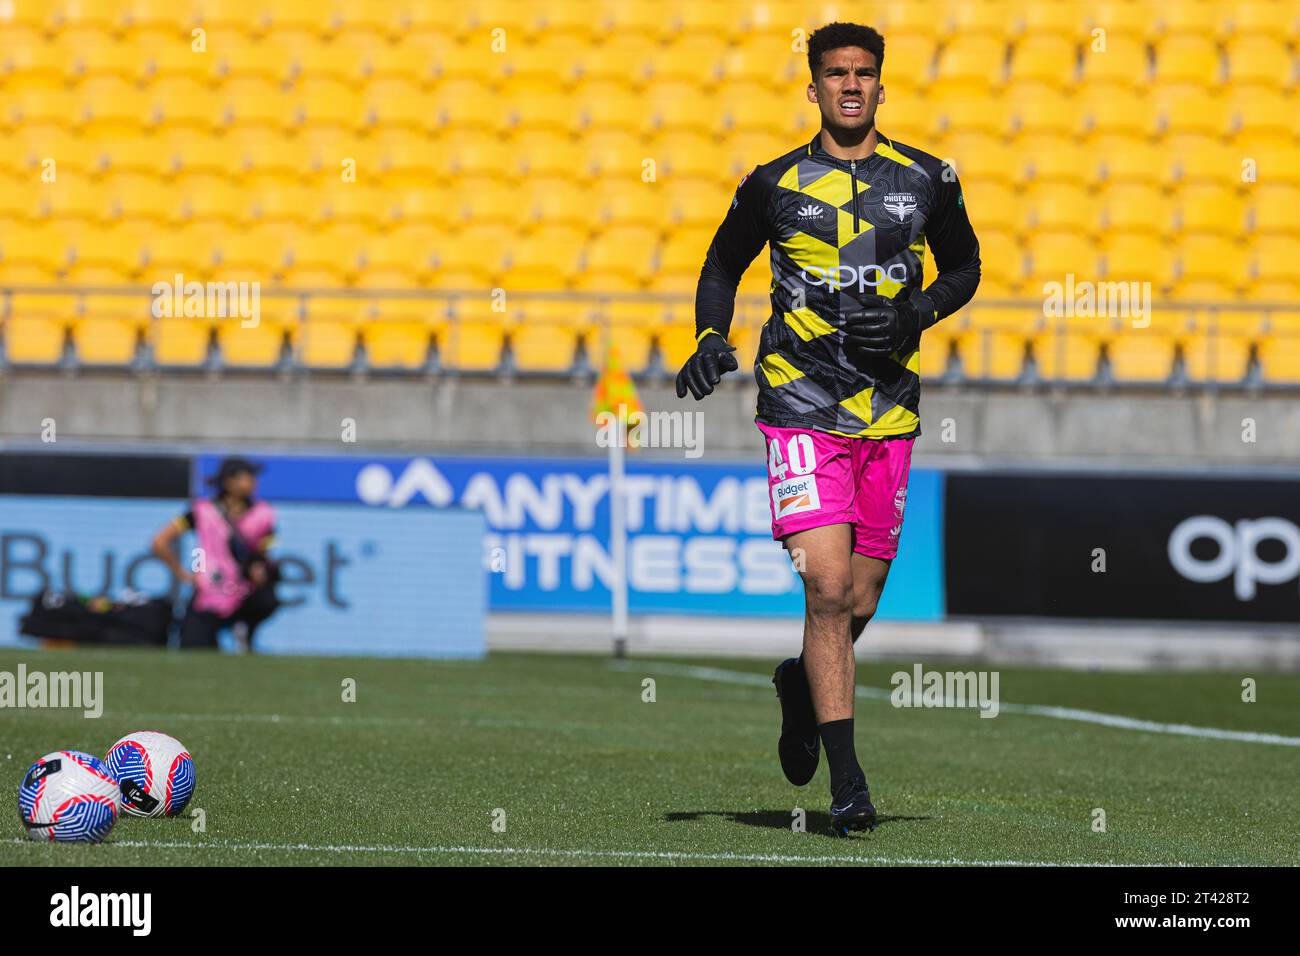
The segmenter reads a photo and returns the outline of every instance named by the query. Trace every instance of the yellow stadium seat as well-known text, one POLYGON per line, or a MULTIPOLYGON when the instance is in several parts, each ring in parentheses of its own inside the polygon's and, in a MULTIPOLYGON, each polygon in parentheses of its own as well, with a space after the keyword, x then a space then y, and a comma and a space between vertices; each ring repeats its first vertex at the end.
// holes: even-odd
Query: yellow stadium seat
MULTIPOLYGON (((913 0, 913 2, 882 4, 879 14, 881 23, 887 35, 891 33, 902 35, 936 38, 948 28, 943 15, 942 5, 934 0, 913 0)), ((776 10, 781 8, 773 5, 776 10)))
POLYGON ((1300 311, 1273 313, 1270 317, 1272 331, 1259 342, 1257 353, 1262 376, 1269 384, 1300 383, 1300 311))
POLYGON ((0 317, 0 323, 7 362, 17 365, 57 365, 63 356, 68 328, 75 314, 76 297, 67 295, 48 296, 15 293, 10 297, 8 313, 0 317))
POLYGON ((649 124, 647 128, 656 132, 694 132, 710 136, 720 134, 724 128, 725 101, 721 98, 701 96, 697 87, 688 83, 663 81, 655 83, 647 90, 640 111, 646 113, 649 124))
MULTIPOLYGON (((234 108, 230 100, 234 93, 226 90, 214 91, 205 84, 190 76, 173 76, 159 79, 148 91, 150 115, 156 122, 170 131, 181 129, 191 130, 197 135, 225 124, 234 108)), ((272 88, 267 95, 274 98, 276 93, 272 88)))
POLYGON ((1146 234, 1103 234, 1103 248, 1104 276, 1107 282, 1150 282, 1155 295, 1171 287, 1177 275, 1177 258, 1175 250, 1155 236, 1146 234))
POLYGON ((183 273, 187 279, 207 279, 222 260, 220 252, 223 243, 227 237, 227 230, 222 226, 212 223, 191 223, 165 232, 149 244, 149 271, 160 271, 163 276, 169 277, 174 273, 183 273))
MULTIPOLYGON (((717 180, 720 168, 725 164, 724 154, 709 137, 694 132, 676 131, 662 133, 654 138, 644 155, 657 163, 656 179, 669 182, 692 180, 712 183, 717 180)), ((632 183, 642 183, 638 175, 632 183)))
POLYGON ((267 32, 274 23, 273 4, 267 0, 196 0, 192 6, 196 18, 203 26, 243 31, 258 37, 267 32))
POLYGON ((1293 236, 1270 236, 1256 236, 1251 245, 1254 264, 1253 277, 1254 284, 1265 283, 1297 283, 1297 265, 1300 261, 1300 240, 1293 236))
POLYGON ((426 304, 410 302, 382 303, 375 302, 372 313, 362 327, 361 334, 368 366, 378 369, 414 371, 426 366, 433 343, 434 326, 430 320, 430 310, 426 304))
POLYGON ((941 156, 955 161, 957 172, 964 184, 981 182, 985 183, 994 182, 1007 186, 1017 183, 1021 177, 1020 170, 1028 160, 1021 150, 1014 148, 1005 138, 974 130, 967 130, 945 137, 941 156))
POLYGON ((1072 96, 1063 91, 1039 84, 1030 83, 1008 90, 1008 103, 1012 111, 1013 123, 1018 135, 1048 135, 1063 138, 1071 137, 1077 125, 1077 109, 1072 96))
POLYGON ((1295 120, 1295 109, 1289 97, 1279 89, 1267 89, 1256 86, 1232 87, 1224 96, 1225 110, 1228 117, 1228 127, 1234 137, 1248 136, 1253 142, 1266 138, 1276 138, 1285 144, 1290 141, 1295 120))
POLYGON ((537 322, 527 322, 515 326, 510 333, 511 352, 514 366, 521 371, 538 372, 567 372, 572 368, 576 354, 577 336, 573 329, 560 325, 553 325, 537 322))
POLYGON ((583 269, 577 278, 576 287, 584 289, 618 291, 634 291, 643 287, 651 275, 658 237, 652 229, 634 226, 616 226, 603 233, 586 247, 583 269))
POLYGON ((969 213, 978 224, 980 229, 988 229, 1018 232, 1023 230, 1024 218, 1023 204, 1020 194, 1010 187, 995 181, 983 182, 971 176, 963 181, 963 189, 969 213))
MULTIPOLYGON (((789 41, 773 43, 767 36, 743 36, 735 47, 721 49, 721 58, 719 62, 720 77, 723 85, 742 84, 748 89, 789 92, 792 75, 789 41)), ((651 62, 652 50, 642 54, 643 62, 651 62)), ((930 45, 933 51, 933 41, 930 45)))
POLYGON ((1026 182, 1036 186, 1042 184, 1062 185, 1074 188, 1081 188, 1094 183, 1096 175, 1096 159, 1069 138, 1053 134, 1040 134, 1030 137, 1023 137, 1017 140, 1016 149, 1023 162, 1023 174, 1026 182))
POLYGON ((1015 288, 1023 281, 1025 273, 1025 254, 1013 231, 987 230, 981 227, 977 233, 980 244, 981 268, 982 273, 980 293, 985 294, 986 284, 990 282, 1015 288))
POLYGON ((679 231, 670 235, 668 241, 660 248, 657 267, 651 279, 651 290, 658 292, 693 294, 697 286, 707 244, 702 244, 689 235, 679 231))
POLYGON ((528 190, 522 197, 516 197, 518 219, 530 230, 549 225, 574 228, 586 234, 596 226, 587 205, 590 197, 588 188, 568 179, 530 179, 527 184, 528 190))
POLYGON ((1265 36, 1255 34, 1233 38, 1228 42, 1226 50, 1228 61, 1228 80, 1234 86, 1249 85, 1271 90, 1286 90, 1294 84, 1292 60, 1283 35, 1265 36))
POLYGON ((991 2, 984 2, 977 0, 977 2, 952 2, 942 4, 945 28, 948 32, 963 35, 986 35, 1000 39, 1015 27, 1012 18, 1014 11, 1008 10, 1006 5, 998 0, 991 2))
POLYGON ((1181 237, 1176 245, 1180 263, 1179 278, 1197 279, 1202 281, 1213 280, 1228 286, 1240 288, 1246 284, 1250 272, 1249 256, 1245 250, 1223 235, 1189 235, 1181 237))
POLYGON ((69 90, 44 86, 30 88, 22 88, 6 92, 3 114, 0 118, 0 122, 10 129, 43 125, 65 128, 71 128, 81 125, 81 114, 74 94, 69 90))
POLYGON ((1151 186, 1132 183, 1114 183, 1100 192, 1102 230, 1109 233, 1145 233, 1156 236, 1168 236, 1172 230, 1174 206, 1172 202, 1158 190, 1151 186))
MULTIPOLYGON (((662 365, 674 375, 696 349, 696 331, 694 322, 687 315, 675 316, 669 313, 664 317, 668 320, 664 322, 654 331, 662 365)), ((729 342, 734 345, 734 332, 729 337, 729 342)))
POLYGON ((695 86, 701 91, 714 89, 723 76, 723 56, 727 46, 726 41, 707 34, 694 33, 674 36, 666 46, 651 50, 650 66, 652 83, 680 82, 695 86))
POLYGON ((1101 158, 1099 163, 1100 175, 1104 183, 1136 183, 1154 186, 1161 184, 1167 177, 1169 158, 1161 147, 1131 137, 1116 136, 1099 138, 1093 142, 1092 149, 1101 158))
POLYGON ((1098 230, 1098 211, 1095 199, 1082 187, 1051 184, 1033 188, 1026 193, 1024 200, 1025 224, 1031 235, 1036 230, 1072 232, 1082 236, 1093 236, 1098 230))
POLYGON ((923 381, 931 381, 945 375, 948 371, 952 358, 956 333, 944 327, 947 320, 934 326, 924 334, 920 352, 920 375, 923 381))
POLYGON ((512 242, 506 252, 507 261, 506 280, 507 288, 522 290, 561 290, 572 284, 578 276, 578 257, 585 241, 585 235, 577 229, 560 226, 547 226, 533 235, 512 242))
POLYGON ((1029 262, 1026 280, 1033 291, 1046 282, 1065 282, 1067 274, 1073 274, 1079 280, 1097 280, 1097 245, 1081 232, 1032 233, 1026 244, 1029 262))
POLYGON ((1024 369, 1027 333, 990 327, 979 327, 961 333, 953 338, 963 377, 980 380, 1013 381, 1020 377, 1024 369))
POLYGON ((350 367, 356 358, 361 320, 358 310, 358 303, 354 301, 313 297, 308 299, 306 314, 291 334, 292 346, 297 359, 309 368, 328 370, 341 370, 350 367))
POLYGON ((1200 0, 1163 0, 1156 8, 1155 31, 1160 36, 1177 38, 1188 37, 1213 41, 1218 38, 1218 32, 1224 23, 1219 9, 1211 9, 1217 5, 1204 3, 1200 0))
POLYGON ((208 357, 212 333, 212 321, 204 317, 156 317, 150 326, 147 337, 152 349, 153 360, 157 365, 167 368, 195 368, 203 365, 208 357))
POLYGON ((1247 373, 1251 350, 1251 342, 1248 337, 1227 332, 1212 333, 1200 331, 1187 335, 1182 342, 1182 350, 1185 372, 1192 382, 1208 382, 1233 383, 1242 381, 1247 373))
POLYGON ((81 301, 78 315, 72 325, 72 342, 77 360, 84 365, 122 367, 131 365, 135 359, 141 332, 149 323, 151 296, 130 296, 87 295, 81 301))
POLYGON ((1172 374, 1177 342, 1176 337, 1169 332, 1155 328, 1134 328, 1129 324, 1120 324, 1115 334, 1107 344, 1107 355, 1112 376, 1119 382, 1166 382, 1172 374))
POLYGON ((269 281, 278 281, 285 267, 288 254, 296 234, 296 230, 282 223, 261 223, 224 237, 220 245, 222 270, 258 270, 269 281))
POLYGON ((964 90, 956 94, 948 94, 941 85, 937 85, 932 92, 931 100, 932 110, 929 120, 928 135, 937 136, 953 133, 982 133, 986 135, 1003 136, 1011 133, 1011 110, 1004 98, 992 96, 972 94, 964 90))
POLYGON ((434 251, 444 239, 439 231, 430 227, 405 225, 379 236, 371 237, 365 245, 365 263, 357 278, 358 286, 373 288, 385 287, 404 288, 421 284, 433 269, 434 251))
POLYGON ((1074 36, 1062 34, 1058 35, 1038 35, 1026 37, 1016 42, 1013 48, 1009 71, 1008 84, 1013 87, 1023 83, 1040 83, 1062 90, 1070 89, 1074 83, 1078 53, 1074 36))
POLYGON ((1082 85, 1075 98, 1074 117, 1079 120, 1079 131, 1088 137, 1105 137, 1122 136, 1136 138, 1148 136, 1156 129, 1158 120, 1154 103, 1146 92, 1110 83, 1082 85))
MULTIPOLYGON (((262 297, 259 302, 259 314, 256 320, 233 317, 219 319, 216 323, 216 339, 224 367, 265 369, 276 366, 280 360, 286 328, 282 317, 294 315, 298 307, 297 301, 293 299, 262 297)), ((296 322, 287 326, 292 328, 296 322)))
POLYGON ((1270 234, 1300 237, 1300 225, 1295 212, 1300 206, 1300 186, 1284 184, 1259 184, 1252 187, 1248 194, 1250 206, 1249 219, 1250 228, 1254 232, 1266 235, 1270 234))
POLYGON ((149 95, 120 76, 89 77, 78 86, 76 94, 76 117, 78 124, 97 126, 100 136, 106 128, 120 128, 131 133, 147 128, 154 123, 153 105, 149 95))
POLYGON ((513 136, 511 151, 516 159, 514 174, 526 181, 539 177, 563 178, 573 176, 580 166, 582 153, 578 144, 573 143, 565 133, 551 129, 520 129, 513 136))
POLYGON ((1232 127, 1234 114, 1231 100, 1220 95, 1208 93, 1202 88, 1179 84, 1168 84, 1154 87, 1149 93, 1155 114, 1156 131, 1168 141, 1177 138, 1198 136, 1218 140, 1232 127))
POLYGON ((585 53, 581 61, 583 82, 593 84, 592 88, 629 93, 633 87, 638 87, 648 82, 652 76, 654 59, 659 47, 650 37, 640 34, 612 35, 585 53))
POLYGON ((81 68, 75 52, 49 42, 38 40, 27 45, 18 45, 9 40, 9 25, 6 21, 6 47, 0 54, 0 80, 7 91, 23 88, 35 88, 58 87, 77 76, 81 68))
POLYGON ((1052 318, 1047 320, 1045 329, 1031 335, 1030 344, 1039 375, 1046 380, 1056 382, 1089 382, 1095 379, 1098 372, 1103 336, 1098 330, 1052 318))
POLYGON ((1180 83, 1210 89, 1218 86, 1223 72, 1219 53, 1211 37, 1196 35, 1179 35, 1162 39, 1156 47, 1154 79, 1155 85, 1180 83))
MULTIPOLYGON (((1094 85, 1109 85, 1141 89, 1147 86, 1150 70, 1146 44, 1137 36, 1127 36, 1115 31, 1112 24, 1101 27, 1107 31, 1104 50, 1095 48, 1092 42, 1083 42, 1082 47, 1082 67, 1079 86, 1085 89, 1094 85)), ((1129 7, 1127 3, 1110 4, 1111 9, 1129 7)))
POLYGON ((661 303, 613 300, 599 307, 599 322, 592 338, 592 350, 595 355, 602 355, 606 342, 611 342, 619 354, 628 371, 634 373, 644 370, 648 363, 652 346, 652 329, 661 323, 666 310, 661 303))
POLYGON ((1201 184, 1182 187, 1176 194, 1176 228, 1185 233, 1200 233, 1232 238, 1242 236, 1245 225, 1245 202, 1234 192, 1222 184, 1210 185, 1201 184))
POLYGON ((598 17, 594 16, 591 4, 582 0, 548 0, 548 3, 530 9, 532 34, 554 37, 562 36, 575 38, 585 43, 593 43, 601 37, 598 17))
POLYGON ((435 287, 445 289, 493 289, 503 273, 506 252, 516 244, 515 232, 505 227, 486 225, 467 228, 451 236, 434 250, 435 266, 428 281, 435 287))
POLYGON ((494 372, 501 366, 505 339, 505 324, 501 317, 493 315, 481 307, 471 309, 459 303, 440 344, 439 358, 442 365, 449 369, 462 372, 494 372))
POLYGON ((1294 38, 1300 31, 1300 19, 1293 5, 1285 3, 1274 3, 1267 0, 1251 0, 1230 5, 1224 12, 1224 21, 1221 27, 1223 35, 1232 37, 1261 35, 1268 37, 1278 36, 1294 38))
POLYGON ((111 209, 115 217, 168 225, 177 225, 183 218, 183 198, 179 190, 165 182, 148 175, 129 173, 118 173, 105 179, 101 187, 106 206, 111 209))
POLYGON ((1014 33, 1030 38, 1087 35, 1090 7, 1075 3, 1026 4, 1023 9, 1018 11, 1019 17, 1014 26, 1014 33))
POLYGON ((1002 85, 1006 46, 1002 36, 967 34, 949 38, 939 52, 936 67, 936 83, 941 86, 960 87, 968 91, 981 88, 989 90, 998 88, 1002 85))
POLYGON ((1274 137, 1239 136, 1233 144, 1232 150, 1237 156, 1236 166, 1231 174, 1239 178, 1245 170, 1243 160, 1250 160, 1255 180, 1262 183, 1300 185, 1300 163, 1296 163, 1296 147, 1290 142, 1274 137))

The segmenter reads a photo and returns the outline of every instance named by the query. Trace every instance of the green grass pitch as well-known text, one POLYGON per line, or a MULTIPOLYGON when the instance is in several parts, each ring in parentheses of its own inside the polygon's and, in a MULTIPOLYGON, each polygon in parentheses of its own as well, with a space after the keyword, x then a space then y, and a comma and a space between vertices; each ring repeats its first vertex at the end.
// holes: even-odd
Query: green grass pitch
MULTIPOLYGON (((972 709, 899 709, 872 695, 857 703, 857 743, 882 821, 876 831, 839 839, 829 833, 826 768, 805 789, 788 786, 774 757, 779 708, 769 681, 772 661, 613 661, 604 657, 499 653, 477 662, 240 657, 131 650, 0 651, 0 669, 103 671, 105 712, 96 720, 70 710, 0 710, 0 774, 9 786, 10 823, 0 838, 0 865, 537 865, 837 864, 841 863, 1300 864, 1300 746, 1300 675, 1259 673, 1113 673, 999 667, 1002 703, 1073 708, 1161 723, 1281 735, 1290 745, 1164 733, 1015 712, 984 720, 972 709), (203 810, 205 829, 196 833, 193 819, 122 819, 102 846, 48 845, 26 840, 17 815, 17 787, 30 762, 52 749, 79 748, 101 755, 118 736, 146 728, 180 737, 195 757, 199 782, 190 807, 203 810), (1249 675, 1258 681, 1258 702, 1242 703, 1241 680, 1249 675), (796 808, 806 810, 807 832, 792 829, 796 808), (356 681, 356 702, 341 699, 348 678, 356 681), (654 678, 654 702, 643 701, 644 679, 654 678), (1097 808, 1105 811, 1105 833, 1093 830, 1097 808)), ((890 675, 912 662, 861 665, 858 685, 888 690, 890 675)), ((939 670, 968 666, 928 662, 939 670)))

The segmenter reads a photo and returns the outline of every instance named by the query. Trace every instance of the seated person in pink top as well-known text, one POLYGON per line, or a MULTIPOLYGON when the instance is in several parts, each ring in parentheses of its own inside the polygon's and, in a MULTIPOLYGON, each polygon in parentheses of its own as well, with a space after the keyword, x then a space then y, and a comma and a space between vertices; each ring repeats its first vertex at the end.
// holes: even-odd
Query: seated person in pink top
POLYGON ((251 646, 256 627, 273 613, 278 603, 275 596, 276 567, 267 553, 275 532, 275 512, 269 504, 255 498, 257 475, 262 467, 240 458, 227 458, 209 482, 217 487, 213 498, 195 498, 190 510, 161 529, 153 540, 153 553, 166 563, 177 578, 193 585, 194 591, 181 626, 181 647, 216 647, 218 631, 229 626, 243 647, 251 646), (174 547, 176 540, 191 529, 198 539, 188 567, 179 562, 174 547))

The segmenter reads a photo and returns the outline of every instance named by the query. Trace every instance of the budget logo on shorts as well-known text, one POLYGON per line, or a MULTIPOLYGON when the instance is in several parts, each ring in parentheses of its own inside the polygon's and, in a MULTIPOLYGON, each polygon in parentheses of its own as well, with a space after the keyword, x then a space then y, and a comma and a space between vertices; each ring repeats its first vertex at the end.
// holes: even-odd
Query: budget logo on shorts
POLYGON ((774 515, 778 519, 795 514, 819 509, 820 505, 815 476, 804 476, 780 482, 772 487, 772 494, 774 515))

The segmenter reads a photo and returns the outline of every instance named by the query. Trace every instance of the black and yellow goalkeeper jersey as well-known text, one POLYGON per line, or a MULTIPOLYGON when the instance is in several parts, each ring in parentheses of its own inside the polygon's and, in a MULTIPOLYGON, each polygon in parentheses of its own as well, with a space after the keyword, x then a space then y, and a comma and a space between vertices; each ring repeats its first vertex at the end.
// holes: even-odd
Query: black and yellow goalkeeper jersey
POLYGON ((756 419, 776 427, 801 427, 847 436, 881 438, 919 435, 919 341, 883 358, 848 357, 844 348, 843 317, 874 294, 892 298, 921 290, 926 242, 934 254, 938 277, 924 292, 936 314, 924 317, 923 326, 954 312, 971 299, 979 282, 979 248, 955 173, 938 158, 882 136, 872 156, 852 161, 834 158, 821 147, 819 134, 810 143, 755 169, 741 181, 730 208, 707 253, 696 297, 697 335, 709 327, 728 334, 737 284, 764 244, 771 244, 771 315, 764 326, 754 369, 759 389, 756 419))

